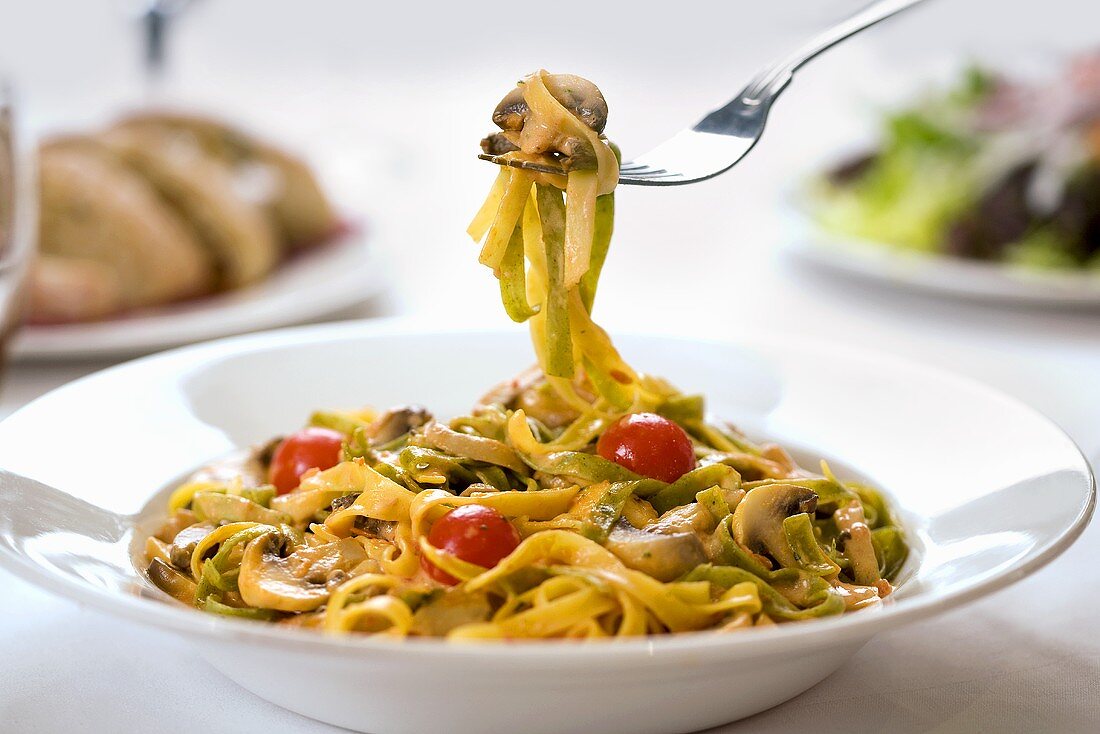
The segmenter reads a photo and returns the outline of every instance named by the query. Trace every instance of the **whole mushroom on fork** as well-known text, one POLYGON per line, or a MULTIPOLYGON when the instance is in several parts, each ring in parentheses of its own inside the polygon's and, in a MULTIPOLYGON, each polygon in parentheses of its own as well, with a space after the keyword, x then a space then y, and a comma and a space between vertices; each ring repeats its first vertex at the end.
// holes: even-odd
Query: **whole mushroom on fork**
MULTIPOLYGON (((581 137, 560 134, 553 126, 544 123, 533 116, 524 95, 524 87, 522 83, 504 97, 497 106, 492 117, 493 121, 503 132, 493 134, 483 139, 481 146, 486 155, 495 156, 517 151, 534 156, 545 156, 545 166, 565 173, 573 170, 594 168, 597 164, 595 154, 588 142, 581 137)), ((608 105, 600 90, 591 82, 579 76, 567 74, 545 75, 545 83, 552 96, 566 109, 597 134, 602 134, 608 118, 608 105)))

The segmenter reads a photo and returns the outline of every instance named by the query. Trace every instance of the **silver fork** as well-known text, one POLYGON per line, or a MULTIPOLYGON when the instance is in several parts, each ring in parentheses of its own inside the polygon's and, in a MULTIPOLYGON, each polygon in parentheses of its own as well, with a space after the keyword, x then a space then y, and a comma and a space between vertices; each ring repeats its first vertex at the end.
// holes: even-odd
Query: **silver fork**
MULTIPOLYGON (((792 79, 795 72, 812 59, 847 38, 925 0, 879 0, 864 7, 846 19, 815 36, 789 55, 761 70, 736 98, 644 155, 621 164, 619 183, 628 185, 665 186, 689 184, 712 178, 730 169, 750 151, 762 135, 771 106, 792 79)), ((496 163, 552 173, 562 173, 562 169, 531 162, 511 161, 482 153, 479 158, 496 163)))

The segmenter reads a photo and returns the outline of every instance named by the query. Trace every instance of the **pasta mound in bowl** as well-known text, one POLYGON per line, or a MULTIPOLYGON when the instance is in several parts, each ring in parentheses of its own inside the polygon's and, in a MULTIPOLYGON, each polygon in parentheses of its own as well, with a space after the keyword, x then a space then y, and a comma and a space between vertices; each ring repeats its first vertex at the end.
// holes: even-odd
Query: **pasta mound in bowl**
POLYGON ((803 470, 780 445, 753 442, 734 427, 707 419, 703 399, 630 367, 591 316, 599 276, 611 239, 618 154, 603 134, 608 110, 600 90, 582 78, 538 71, 503 99, 492 117, 502 131, 486 138, 482 148, 506 165, 468 232, 482 245, 480 260, 498 277, 505 310, 514 321, 529 323, 538 365, 490 390, 468 414, 441 422, 420 406, 404 406, 385 411, 324 411, 313 414, 307 427, 237 459, 204 468, 171 493, 168 519, 145 546, 148 577, 164 592, 208 612, 347 634, 434 637, 453 639, 616 638, 698 631, 729 631, 841 614, 882 604, 908 552, 903 532, 883 497, 870 486, 840 481, 823 461, 818 474, 803 470))
POLYGON ((662 399, 647 412, 574 414, 534 370, 490 393, 471 414, 440 423, 421 408, 403 407, 373 417, 366 413, 317 412, 307 428, 241 460, 213 465, 179 487, 169 498, 170 518, 146 546, 150 578, 168 594, 207 611, 334 631, 473 638, 600 637, 734 629, 833 615, 880 604, 908 552, 899 526, 878 491, 861 485, 803 471, 777 444, 753 444, 733 428, 705 422, 699 397, 679 394, 658 380, 646 382, 662 399), (265 478, 282 474, 288 455, 329 450, 324 470, 312 468, 286 493, 265 478), (672 481, 650 478, 622 464, 632 448, 651 451, 634 468, 652 473, 673 463, 681 441, 689 447, 690 469, 672 481))

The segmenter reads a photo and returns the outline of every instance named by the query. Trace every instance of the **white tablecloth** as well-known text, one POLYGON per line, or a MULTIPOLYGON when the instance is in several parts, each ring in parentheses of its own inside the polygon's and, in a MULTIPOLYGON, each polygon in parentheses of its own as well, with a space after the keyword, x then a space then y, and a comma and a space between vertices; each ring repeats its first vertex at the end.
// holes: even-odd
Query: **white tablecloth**
MULTIPOLYGON (((728 95, 758 62, 829 14, 816 4, 811 16, 744 10, 743 5, 686 2, 656 25, 645 4, 579 3, 562 16, 613 20, 619 39, 662 29, 666 46, 623 63, 623 51, 594 50, 583 39, 535 33, 528 47, 478 45, 479 23, 461 3, 407 3, 378 10, 371 4, 346 4, 306 16, 300 4, 242 2, 201 4, 178 40, 184 55, 179 85, 183 92, 303 142, 337 174, 360 176, 364 186, 343 189, 342 198, 367 212, 391 264, 392 294, 362 313, 403 313, 444 325, 493 326, 504 322, 491 277, 477 266, 461 231, 488 184, 489 172, 469 154, 472 141, 485 132, 485 111, 517 73, 539 64, 586 73, 601 83, 613 103, 612 131, 627 152, 643 149, 728 95), (258 22, 266 33, 242 32, 258 22)), ((1064 426, 1093 459, 1100 457, 1100 314, 993 308, 899 293, 821 274, 780 254, 786 226, 776 204, 810 162, 852 133, 851 92, 890 89, 897 80, 974 51, 1015 58, 1094 40, 1100 9, 1069 0, 1051 0, 1038 7, 985 0, 944 2, 844 48, 801 75, 778 107, 764 142, 735 172, 710 184, 673 191, 631 190, 621 194, 615 246, 601 287, 597 318, 610 327, 729 337, 756 330, 827 338, 841 344, 872 346, 975 376, 1032 403, 1064 426)), ((722 731, 1096 732, 1100 727, 1100 578, 1095 570, 1100 534, 1095 523, 1072 549, 1039 574, 970 607, 877 637, 835 675, 794 701, 722 731)), ((219 676, 181 638, 130 625, 52 597, 0 571, 0 731, 322 732, 335 730, 273 707, 219 676)), ((46 123, 94 114, 110 101, 133 98, 132 48, 99 4, 21 3, 18 17, 0 26, 0 58, 30 83, 29 97, 46 123), (54 16, 63 10, 78 16, 59 28, 54 16)), ((41 393, 102 364, 11 367, 0 395, 0 416, 41 393)))

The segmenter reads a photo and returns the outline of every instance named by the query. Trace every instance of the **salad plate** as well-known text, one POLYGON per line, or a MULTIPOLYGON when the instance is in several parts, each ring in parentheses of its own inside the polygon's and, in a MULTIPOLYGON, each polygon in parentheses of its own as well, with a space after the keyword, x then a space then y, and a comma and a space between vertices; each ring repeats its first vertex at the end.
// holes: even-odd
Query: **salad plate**
POLYGON ((140 359, 76 381, 37 400, 0 423, 0 562, 20 576, 71 600, 186 638, 213 666, 245 688, 281 707, 343 727, 365 732, 500 731, 522 719, 524 731, 689 732, 749 716, 797 695, 836 670, 875 634, 960 606, 1033 573, 1065 550, 1081 532, 1093 511, 1096 487, 1088 464, 1068 436, 1034 410, 978 383, 886 356, 776 338, 752 338, 739 343, 628 335, 617 341, 626 358, 644 356, 646 366, 685 389, 707 394, 709 412, 734 421, 750 436, 773 439, 829 460, 840 477, 872 481, 891 497, 913 550, 897 578, 897 592, 880 607, 842 616, 739 631, 685 633, 613 641, 469 642, 362 635, 340 636, 205 614, 171 603, 142 574, 140 543, 160 519, 168 490, 198 466, 295 428, 314 408, 422 403, 447 416, 462 413, 483 389, 529 365, 530 346, 520 332, 423 331, 398 320, 303 327, 217 341, 140 359))
POLYGON ((820 228, 809 214, 803 197, 794 193, 786 197, 784 204, 786 229, 785 242, 787 251, 796 258, 832 272, 888 287, 900 287, 936 296, 995 304, 1091 309, 1100 307, 1100 274, 1093 271, 1038 270, 1019 265, 965 260, 944 255, 902 249, 883 242, 830 233, 820 228))
POLYGON ((910 102, 879 114, 876 138, 826 163, 787 204, 796 227, 790 238, 796 253, 834 270, 941 295, 990 301, 1070 306, 1100 306, 1100 61, 1095 52, 1068 60, 1060 72, 1039 78, 976 64, 956 72, 954 82, 924 89, 910 102))

